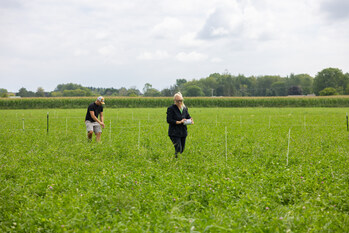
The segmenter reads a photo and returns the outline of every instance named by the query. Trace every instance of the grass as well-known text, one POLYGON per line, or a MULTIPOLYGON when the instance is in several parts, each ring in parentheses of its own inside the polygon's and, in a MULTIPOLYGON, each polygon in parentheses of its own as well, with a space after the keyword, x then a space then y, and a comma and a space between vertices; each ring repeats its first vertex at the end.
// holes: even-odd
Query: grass
POLYGON ((173 158, 174 150, 167 135, 166 109, 111 109, 105 108, 105 126, 101 144, 87 142, 84 121, 86 109, 14 110, 2 110, 2 124, 0 160, 0 230, 6 232, 209 232, 349 232, 349 161, 348 135, 345 117, 347 110, 342 108, 287 108, 283 109, 253 108, 228 109, 214 108, 190 108, 190 112, 196 124, 188 127, 189 134, 185 151, 177 160, 173 158), (288 144, 288 133, 291 128, 289 160, 286 167, 286 156, 288 144), (47 112, 49 112, 49 133, 47 134, 47 112))

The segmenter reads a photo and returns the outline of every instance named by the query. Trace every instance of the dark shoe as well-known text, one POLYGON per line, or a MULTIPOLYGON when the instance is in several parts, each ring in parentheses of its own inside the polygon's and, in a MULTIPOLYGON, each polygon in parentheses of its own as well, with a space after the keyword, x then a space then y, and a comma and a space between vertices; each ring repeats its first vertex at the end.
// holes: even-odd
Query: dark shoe
POLYGON ((175 158, 178 158, 177 153, 175 153, 175 158))

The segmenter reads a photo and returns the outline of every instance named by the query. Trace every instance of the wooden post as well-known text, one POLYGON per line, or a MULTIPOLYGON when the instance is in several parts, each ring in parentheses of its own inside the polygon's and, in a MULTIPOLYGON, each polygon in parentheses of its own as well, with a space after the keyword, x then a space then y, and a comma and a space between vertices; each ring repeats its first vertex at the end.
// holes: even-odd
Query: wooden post
POLYGON ((49 112, 47 112, 47 135, 49 132, 49 112))

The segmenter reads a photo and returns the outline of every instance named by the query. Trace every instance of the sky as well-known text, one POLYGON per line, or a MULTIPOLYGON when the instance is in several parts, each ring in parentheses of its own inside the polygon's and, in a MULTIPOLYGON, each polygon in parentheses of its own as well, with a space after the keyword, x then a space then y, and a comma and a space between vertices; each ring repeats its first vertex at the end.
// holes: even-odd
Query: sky
POLYGON ((146 82, 155 88, 161 90, 175 84, 177 79, 198 79, 207 77, 213 73, 229 73, 233 75, 242 74, 246 76, 277 75, 285 77, 291 74, 308 74, 314 77, 320 71, 329 67, 339 68, 345 73, 349 72, 349 0, 343 0, 163 0, 0 0, 0 87, 16 93, 22 87, 34 92, 40 86, 46 91, 53 91, 59 84, 74 83, 89 87, 135 88, 142 90, 146 82))

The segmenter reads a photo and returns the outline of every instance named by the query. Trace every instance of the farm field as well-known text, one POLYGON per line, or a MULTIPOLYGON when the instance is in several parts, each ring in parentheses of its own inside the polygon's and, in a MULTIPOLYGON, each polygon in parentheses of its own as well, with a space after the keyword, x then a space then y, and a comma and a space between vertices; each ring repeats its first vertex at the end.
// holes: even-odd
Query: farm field
POLYGON ((347 108, 188 108, 196 124, 188 126, 188 134, 185 152, 175 160, 173 147, 167 135, 166 108, 111 109, 107 105, 104 111, 106 128, 102 131, 102 143, 87 143, 84 119, 87 109, 1 110, 0 157, 0 232, 349 232, 349 141, 346 120, 347 108))

